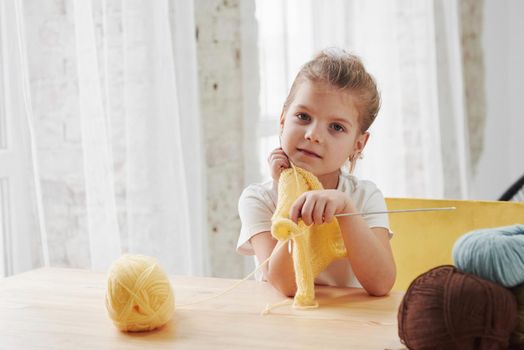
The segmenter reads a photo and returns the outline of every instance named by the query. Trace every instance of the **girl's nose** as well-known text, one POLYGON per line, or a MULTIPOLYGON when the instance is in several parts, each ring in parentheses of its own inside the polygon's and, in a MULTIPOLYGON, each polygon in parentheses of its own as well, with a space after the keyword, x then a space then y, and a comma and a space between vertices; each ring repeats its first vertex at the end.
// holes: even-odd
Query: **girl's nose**
POLYGON ((320 143, 321 141, 321 132, 319 129, 318 125, 314 125, 314 124, 308 127, 304 136, 306 140, 307 140, 314 143, 320 143))

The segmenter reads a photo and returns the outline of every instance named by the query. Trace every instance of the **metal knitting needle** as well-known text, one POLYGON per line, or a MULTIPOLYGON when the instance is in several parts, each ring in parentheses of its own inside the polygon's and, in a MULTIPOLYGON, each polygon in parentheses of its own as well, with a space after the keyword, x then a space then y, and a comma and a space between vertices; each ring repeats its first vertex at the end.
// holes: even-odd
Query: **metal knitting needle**
POLYGON ((457 208, 455 207, 440 207, 438 208, 423 208, 411 209, 395 210, 377 211, 367 212, 347 213, 343 213, 334 215, 335 217, 352 216, 360 215, 365 216, 365 215, 384 214, 403 213, 412 212, 416 212, 439 211, 445 211, 454 210, 457 208))

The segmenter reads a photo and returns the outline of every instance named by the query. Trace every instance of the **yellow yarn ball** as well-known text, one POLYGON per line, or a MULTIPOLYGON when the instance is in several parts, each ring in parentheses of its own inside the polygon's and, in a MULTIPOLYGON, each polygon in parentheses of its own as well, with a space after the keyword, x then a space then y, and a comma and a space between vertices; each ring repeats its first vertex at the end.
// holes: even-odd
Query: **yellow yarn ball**
POLYGON ((155 258, 142 255, 124 255, 113 263, 109 271, 105 302, 107 310, 116 327, 123 331, 135 332, 152 330, 162 326, 170 320, 174 311, 174 295, 171 285, 167 276, 158 264, 155 258))

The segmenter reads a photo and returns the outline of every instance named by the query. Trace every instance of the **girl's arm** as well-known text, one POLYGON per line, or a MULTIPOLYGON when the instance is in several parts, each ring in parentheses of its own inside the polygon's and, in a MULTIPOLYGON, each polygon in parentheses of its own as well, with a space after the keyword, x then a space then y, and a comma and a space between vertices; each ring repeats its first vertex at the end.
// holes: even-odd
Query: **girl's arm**
MULTIPOLYGON (((296 286, 292 255, 288 253, 287 243, 286 246, 282 247, 276 252, 268 263, 262 267, 263 276, 269 283, 284 295, 288 297, 292 297, 295 295, 297 287, 296 286)), ((253 236, 250 241, 252 245, 258 260, 260 264, 270 256, 277 245, 278 241, 274 239, 270 232, 266 231, 253 236)))
MULTIPOLYGON (((389 234, 386 228, 370 228, 361 216, 351 216, 347 217, 339 217, 338 220, 349 260, 356 277, 369 294, 377 296, 386 295, 391 289, 396 279, 396 268, 389 240, 389 234)), ((306 225, 319 224, 333 220, 335 214, 357 212, 352 202, 347 195, 337 190, 321 190, 307 192, 301 195, 292 206, 290 212, 290 219, 297 223, 299 216, 306 225)))
MULTIPOLYGON (((297 288, 295 280, 295 275, 292 256, 288 251, 287 246, 280 248, 266 265, 262 269, 264 279, 272 285, 284 295, 290 297, 294 296, 297 288)), ((273 237, 269 231, 265 231, 253 236, 250 241, 260 264, 268 258, 276 247, 278 241, 273 237)), ((290 167, 289 161, 283 150, 280 147, 273 150, 268 157, 268 163, 270 170, 271 176, 275 182, 279 181, 280 175, 283 170, 290 167)))
MULTIPOLYGON (((338 219, 341 229, 343 238, 351 265, 356 277, 369 294, 377 296, 382 296, 387 294, 392 288, 396 278, 396 268, 390 244, 389 231, 384 228, 369 228, 361 216, 354 216, 352 217, 341 217, 338 219)), ((352 212, 348 210, 346 212, 352 212)))

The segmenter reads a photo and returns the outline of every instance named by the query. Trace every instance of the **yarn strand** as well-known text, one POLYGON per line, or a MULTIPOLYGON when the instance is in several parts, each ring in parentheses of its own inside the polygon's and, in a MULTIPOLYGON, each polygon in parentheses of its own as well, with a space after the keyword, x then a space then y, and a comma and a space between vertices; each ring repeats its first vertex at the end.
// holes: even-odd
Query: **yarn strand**
POLYGON ((281 249, 286 244, 289 239, 283 241, 279 241, 276 246, 271 255, 264 261, 255 269, 245 277, 241 280, 238 281, 231 286, 226 289, 215 295, 198 300, 188 303, 180 305, 177 305, 177 308, 183 308, 188 306, 197 304, 214 299, 223 295, 239 286, 242 283, 250 278, 264 266, 267 264, 277 251, 281 249))
POLYGON ((267 304, 265 309, 261 312, 261 315, 265 315, 269 314, 271 310, 277 308, 281 306, 289 305, 293 302, 289 299, 285 299, 281 301, 271 304, 267 304))

